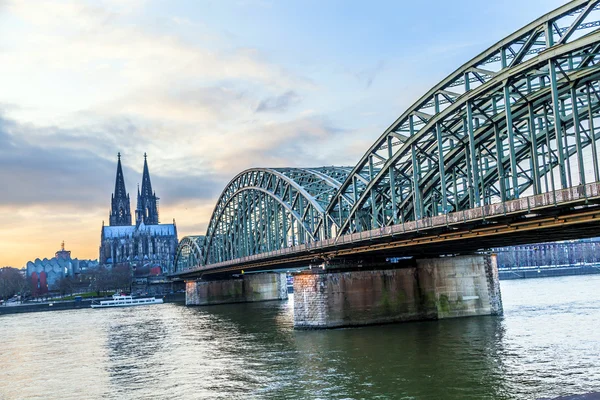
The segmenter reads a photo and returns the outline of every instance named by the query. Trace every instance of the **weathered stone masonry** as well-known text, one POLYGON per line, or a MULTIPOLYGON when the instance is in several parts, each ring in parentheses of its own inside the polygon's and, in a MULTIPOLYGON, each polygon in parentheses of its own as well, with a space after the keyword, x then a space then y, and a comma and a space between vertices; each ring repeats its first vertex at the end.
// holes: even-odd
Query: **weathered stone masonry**
POLYGON ((404 268, 330 272, 326 270, 317 269, 296 274, 294 281, 294 327, 299 328, 328 328, 414 320, 438 319, 477 315, 494 315, 503 314, 495 256, 485 255, 467 256, 451 257, 417 260, 416 266, 404 268))
POLYGON ((186 305, 207 305, 274 300, 282 300, 287 299, 287 290, 285 273, 264 273, 260 274, 251 274, 236 278, 222 280, 206 281, 190 281, 186 282, 186 305))

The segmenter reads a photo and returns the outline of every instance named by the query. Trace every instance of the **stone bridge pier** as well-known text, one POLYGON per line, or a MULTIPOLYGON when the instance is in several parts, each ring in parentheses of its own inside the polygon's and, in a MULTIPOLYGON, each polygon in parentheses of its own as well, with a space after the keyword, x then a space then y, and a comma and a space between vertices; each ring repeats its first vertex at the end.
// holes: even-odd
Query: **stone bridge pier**
POLYGON ((334 261, 329 264, 294 274, 294 327, 298 329, 320 329, 419 320, 429 320, 482 315, 501 315, 503 310, 495 255, 480 254, 461 256, 408 260, 403 264, 368 264, 355 265, 334 261))
POLYGON ((246 274, 224 279, 212 280, 202 280, 186 281, 186 305, 209 305, 276 300, 283 300, 288 298, 285 273, 257 273, 253 274, 246 274))

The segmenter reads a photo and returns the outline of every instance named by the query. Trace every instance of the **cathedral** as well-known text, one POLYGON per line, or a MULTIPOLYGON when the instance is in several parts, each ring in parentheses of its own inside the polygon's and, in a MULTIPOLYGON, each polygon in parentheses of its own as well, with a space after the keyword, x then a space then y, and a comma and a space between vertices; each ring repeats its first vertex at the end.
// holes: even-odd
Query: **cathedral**
POLYGON ((115 188, 111 200, 111 205, 109 217, 109 226, 102 225, 100 253, 99 260, 101 265, 108 267, 124 265, 130 266, 135 272, 135 276, 160 275, 171 271, 178 242, 176 225, 174 219, 172 224, 159 224, 158 198, 152 188, 146 154, 144 154, 144 163, 141 190, 138 185, 137 202, 135 213, 135 222, 133 226, 130 205, 130 197, 126 190, 121 163, 121 157, 119 152, 118 159, 115 188))

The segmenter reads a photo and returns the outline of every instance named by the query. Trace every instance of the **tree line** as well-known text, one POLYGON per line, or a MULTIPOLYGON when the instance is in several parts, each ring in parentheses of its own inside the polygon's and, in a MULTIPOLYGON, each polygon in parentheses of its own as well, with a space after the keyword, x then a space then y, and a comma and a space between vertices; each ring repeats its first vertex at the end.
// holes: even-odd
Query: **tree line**
POLYGON ((27 292, 29 288, 25 278, 18 269, 10 267, 5 267, 0 269, 0 299, 7 300, 18 294, 23 292, 27 292))
POLYGON ((89 291, 96 292, 96 296, 100 296, 107 291, 118 291, 129 292, 131 287, 132 279, 131 269, 127 266, 116 266, 110 269, 101 266, 77 275, 64 277, 56 281, 52 289, 58 292, 62 295, 68 295, 80 292, 89 291))
POLYGON ((122 291, 126 292, 130 291, 132 280, 132 274, 129 266, 124 265, 111 268, 100 267, 88 270, 82 273, 71 276, 66 276, 56 281, 49 288, 41 288, 32 279, 28 279, 23 275, 19 269, 8 267, 0 268, 0 299, 7 300, 19 294, 22 299, 29 298, 35 298, 46 297, 50 294, 69 295, 86 292, 96 292, 97 297, 109 291, 122 291))

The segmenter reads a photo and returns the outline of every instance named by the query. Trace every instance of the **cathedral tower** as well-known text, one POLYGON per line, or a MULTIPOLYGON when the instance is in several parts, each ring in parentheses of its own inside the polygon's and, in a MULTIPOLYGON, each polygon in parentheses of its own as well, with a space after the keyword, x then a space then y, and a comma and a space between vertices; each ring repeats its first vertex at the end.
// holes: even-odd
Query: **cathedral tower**
POLYGON ((147 156, 144 152, 144 162, 141 193, 138 188, 138 194, 136 212, 136 224, 140 224, 142 222, 146 225, 156 225, 159 223, 158 204, 158 199, 153 191, 150 178, 147 161, 147 156))
MULTIPOLYGON (((175 256, 178 243, 177 232, 174 219, 172 224, 159 224, 158 199, 153 191, 148 167, 146 154, 144 154, 144 163, 141 187, 138 187, 137 206, 135 212, 135 224, 131 226, 130 198, 126 191, 121 162, 119 153, 118 158, 116 182, 111 204, 110 219, 110 226, 106 226, 102 222, 101 241, 99 250, 100 264, 108 268, 117 267, 129 267, 136 278, 142 278, 164 274, 173 270, 175 256)), ((160 287, 158 282, 151 289, 149 281, 146 281, 143 291, 155 291, 160 287)), ((159 290, 170 290, 170 284, 159 290)))
POLYGON ((120 153, 118 153, 118 159, 115 189, 111 199, 111 209, 109 217, 109 225, 114 226, 126 226, 131 225, 130 200, 129 195, 126 191, 125 186, 120 157, 120 153))

